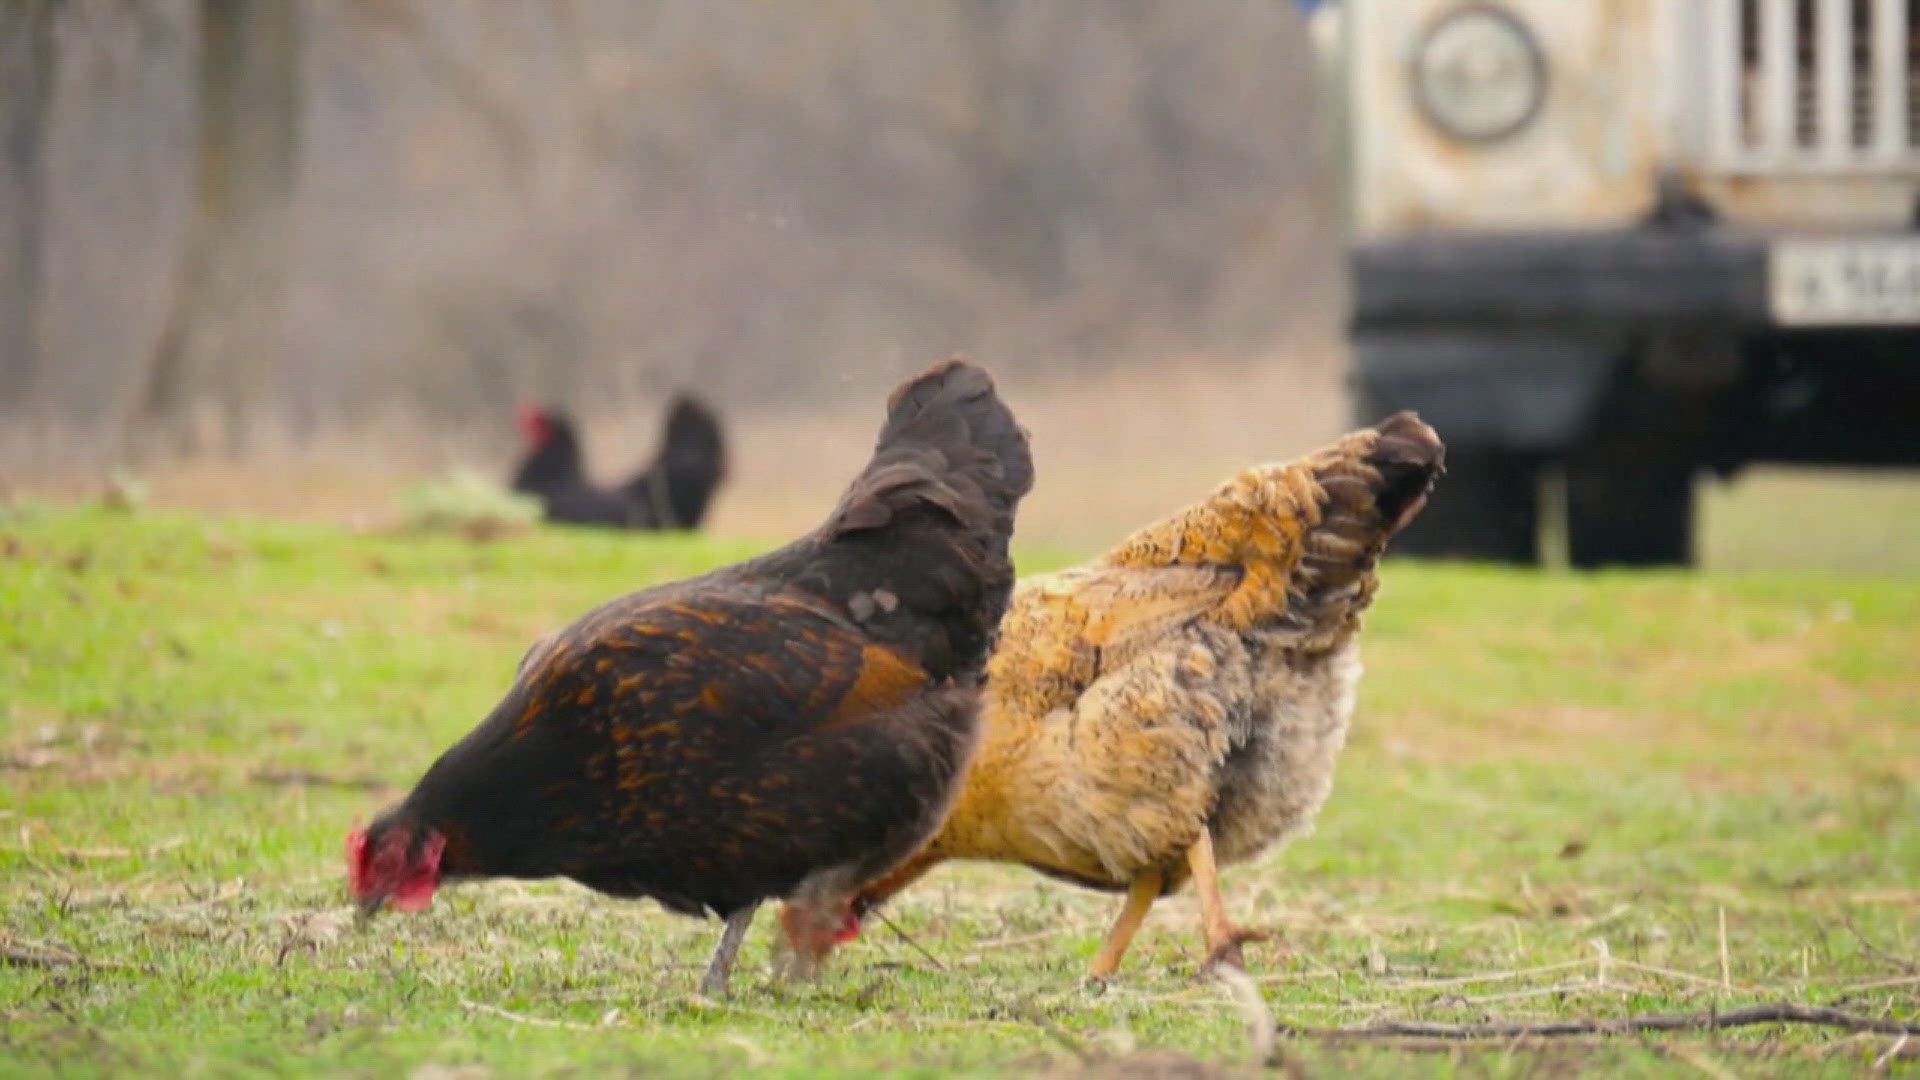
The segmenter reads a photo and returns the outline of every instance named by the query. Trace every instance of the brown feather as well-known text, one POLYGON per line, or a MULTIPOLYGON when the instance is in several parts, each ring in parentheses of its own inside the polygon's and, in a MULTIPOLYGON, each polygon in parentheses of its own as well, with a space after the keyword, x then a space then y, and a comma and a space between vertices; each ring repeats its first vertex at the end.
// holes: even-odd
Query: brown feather
POLYGON ((1121 890, 1148 873, 1159 873, 1170 890, 1186 880, 1188 850, 1209 830, 1222 863, 1240 861, 1309 826, 1330 791, 1334 763, 1345 738, 1359 670, 1354 638, 1377 585, 1376 564, 1390 537, 1417 512, 1442 470, 1438 436, 1411 414, 1400 414, 1292 463, 1256 467, 1231 478, 1207 498, 1133 534, 1087 566, 1024 581, 1017 589, 990 663, 982 741, 953 810, 928 847, 864 895, 876 904, 942 858, 977 858, 1016 862, 1091 887, 1121 890))

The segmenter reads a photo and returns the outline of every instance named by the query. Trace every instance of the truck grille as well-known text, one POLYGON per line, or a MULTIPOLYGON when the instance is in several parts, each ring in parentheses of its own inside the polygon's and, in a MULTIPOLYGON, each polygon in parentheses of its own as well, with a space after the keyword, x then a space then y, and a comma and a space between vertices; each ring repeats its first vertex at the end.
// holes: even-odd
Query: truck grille
POLYGON ((1920 168, 1920 0, 1708 0, 1707 76, 1712 85, 1710 146, 1715 164, 1732 171, 1888 172, 1920 168))

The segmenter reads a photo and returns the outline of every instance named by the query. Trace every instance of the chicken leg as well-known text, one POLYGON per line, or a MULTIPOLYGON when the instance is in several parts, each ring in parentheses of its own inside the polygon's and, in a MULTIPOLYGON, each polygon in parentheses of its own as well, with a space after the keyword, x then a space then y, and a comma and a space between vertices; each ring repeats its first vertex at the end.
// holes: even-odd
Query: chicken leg
POLYGON ((740 948, 759 906, 758 902, 737 910, 727 917, 723 931, 699 987, 700 993, 710 997, 723 997, 727 995, 729 979, 740 948))
POLYGON ((1161 894, 1165 877, 1159 870, 1148 870, 1130 883, 1126 900, 1119 915, 1089 969, 1089 978, 1103 981, 1114 973, 1153 903, 1161 894))
POLYGON ((1218 872, 1210 829, 1203 828, 1198 839, 1188 851, 1188 860, 1196 892, 1201 908, 1203 934, 1208 953, 1205 969, 1221 965, 1244 969, 1241 947, 1242 943, 1262 941, 1272 936, 1268 931, 1236 928, 1227 916, 1219 884, 1218 872))

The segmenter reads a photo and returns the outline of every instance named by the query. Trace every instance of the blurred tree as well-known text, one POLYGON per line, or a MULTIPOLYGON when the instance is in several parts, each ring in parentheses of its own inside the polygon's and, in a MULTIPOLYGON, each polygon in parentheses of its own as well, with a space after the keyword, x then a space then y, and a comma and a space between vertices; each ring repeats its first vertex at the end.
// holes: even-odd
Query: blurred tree
POLYGON ((38 360, 38 299, 42 282, 44 161, 43 148, 51 105, 56 57, 55 16, 59 0, 8 0, 0 5, 0 409, 23 410, 32 392, 38 360))
POLYGON ((538 397, 610 413, 687 386, 731 405, 787 404, 879 391, 930 355, 961 349, 1052 376, 1095 374, 1122 363, 1337 356, 1338 240, 1312 163, 1312 65, 1299 9, 1289 0, 1058 0, 1036 5, 1003 0, 536 0, 515 4, 441 0, 0 0, 0 339, 0 399, 29 379, 35 425, 5 424, 0 435, 57 464, 197 441, 205 447, 384 427, 501 446, 495 429, 515 398, 538 397), (23 81, 52 89, 51 132, 38 132, 23 81), (14 346, 37 303, 37 368, 14 346))
POLYGON ((177 448, 194 450, 200 434, 193 415, 203 400, 215 407, 225 449, 236 450, 247 442, 247 411, 256 407, 284 349, 283 305, 288 269, 291 212, 297 171, 301 107, 300 5, 281 0, 200 0, 197 84, 198 135, 193 203, 172 304, 141 379, 124 435, 146 429, 169 436, 177 448))

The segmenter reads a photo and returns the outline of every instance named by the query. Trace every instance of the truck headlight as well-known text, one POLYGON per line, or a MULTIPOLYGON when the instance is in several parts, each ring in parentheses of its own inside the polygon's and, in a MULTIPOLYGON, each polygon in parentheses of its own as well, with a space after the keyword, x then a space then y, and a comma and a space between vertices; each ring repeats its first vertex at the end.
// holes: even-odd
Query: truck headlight
POLYGON ((1419 110, 1440 132, 1463 141, 1481 143, 1498 141, 1513 134, 1529 123, 1544 101, 1547 79, 1545 57, 1532 32, 1520 19, 1502 7, 1489 3, 1471 3, 1448 11, 1428 28, 1413 52, 1411 82, 1419 110))

